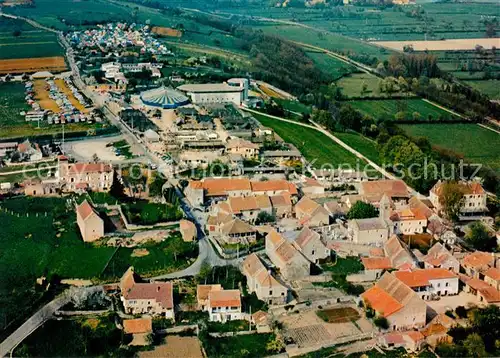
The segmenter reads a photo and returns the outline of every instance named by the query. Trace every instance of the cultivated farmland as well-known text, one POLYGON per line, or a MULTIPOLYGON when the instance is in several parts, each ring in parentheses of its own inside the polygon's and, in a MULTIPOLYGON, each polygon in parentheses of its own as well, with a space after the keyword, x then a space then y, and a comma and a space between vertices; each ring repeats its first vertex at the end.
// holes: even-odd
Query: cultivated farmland
POLYGON ((338 79, 346 75, 356 71, 355 67, 336 58, 327 54, 320 52, 309 52, 308 55, 314 62, 318 68, 322 70, 325 74, 329 75, 333 79, 338 79))
POLYGON ((500 39, 498 38, 476 38, 474 39, 452 39, 444 40, 422 41, 386 41, 374 42, 374 44, 398 51, 403 51, 406 46, 412 46, 415 51, 449 51, 474 50, 478 46, 488 49, 498 46, 500 39))
POLYGON ((467 84, 485 94, 491 99, 500 99, 500 80, 469 80, 464 82, 467 83, 467 84))
POLYGON ((500 136, 499 134, 475 124, 469 123, 461 124, 428 124, 400 125, 409 135, 416 137, 423 137, 428 138, 432 145, 450 150, 463 155, 468 160, 474 163, 480 163, 488 166, 500 174, 500 136))
POLYGON ((452 119, 458 119, 456 116, 429 103, 420 99, 411 98, 409 99, 394 99, 372 100, 366 100, 362 101, 358 100, 348 101, 352 106, 367 115, 377 118, 384 117, 394 119, 395 115, 400 112, 404 112, 405 114, 404 120, 412 120, 416 119, 421 120, 452 119))
POLYGON ((66 65, 64 57, 43 57, 39 58, 27 58, 4 60, 0 60, 0 74, 13 73, 31 73, 40 71, 60 72, 66 70, 66 65))
MULTIPOLYGON (((254 117, 261 122, 264 126, 272 128, 284 141, 291 143, 297 147, 309 162, 315 161, 313 167, 319 168, 324 165, 330 165, 336 168, 340 165, 346 164, 355 167, 358 161, 354 155, 338 145, 322 133, 313 129, 281 121, 262 115, 253 114, 254 117)), ((364 165, 364 162, 360 162, 360 165, 364 165)))

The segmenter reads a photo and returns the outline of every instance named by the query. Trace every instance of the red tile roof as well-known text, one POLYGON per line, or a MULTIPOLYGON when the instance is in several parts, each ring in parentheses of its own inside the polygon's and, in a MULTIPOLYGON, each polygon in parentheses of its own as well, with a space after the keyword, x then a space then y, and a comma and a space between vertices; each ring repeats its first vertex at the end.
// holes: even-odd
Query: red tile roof
POLYGON ((267 191, 287 191, 293 195, 297 194, 297 190, 295 185, 285 180, 270 180, 266 181, 255 181, 251 182, 252 191, 256 192, 267 191))
POLYGON ((462 266, 469 268, 478 268, 484 266, 489 265, 493 263, 494 259, 491 253, 476 251, 464 257, 461 262, 462 266))
POLYGON ((197 298, 198 302, 207 300, 210 292, 213 291, 218 291, 222 290, 222 286, 219 284, 213 284, 209 285, 198 285, 197 288, 197 298))
POLYGON ((137 283, 132 286, 126 293, 122 293, 124 297, 128 300, 147 299, 154 300, 159 303, 163 308, 168 309, 173 309, 173 286, 171 282, 156 282, 154 283, 137 283))
POLYGON ((394 274, 397 278, 410 287, 417 287, 426 286, 430 285, 430 281, 433 280, 445 279, 458 278, 454 273, 448 270, 441 268, 431 268, 427 269, 418 269, 414 271, 402 271, 394 272, 394 274))
POLYGON ((381 288, 375 285, 366 291, 362 294, 362 298, 377 312, 385 317, 387 317, 401 309, 404 306, 401 304, 381 288))
POLYGON ((241 307, 241 298, 239 290, 222 290, 218 291, 209 291, 209 305, 211 308, 218 307, 241 307))
POLYGON ((112 166, 108 164, 102 163, 73 163, 75 164, 70 164, 68 168, 68 173, 71 174, 82 174, 93 173, 112 172, 112 166))
POLYGON ((499 281, 500 279, 500 269, 496 268, 490 268, 483 274, 486 276, 494 280, 499 281))
POLYGON ((390 261, 388 257, 362 257, 361 260, 365 268, 365 270, 375 270, 388 269, 392 268, 390 261))
POLYGON ((85 200, 79 205, 78 205, 76 210, 78 215, 84 220, 85 220, 93 214, 95 214, 95 212, 91 205, 89 204, 87 200, 85 200))

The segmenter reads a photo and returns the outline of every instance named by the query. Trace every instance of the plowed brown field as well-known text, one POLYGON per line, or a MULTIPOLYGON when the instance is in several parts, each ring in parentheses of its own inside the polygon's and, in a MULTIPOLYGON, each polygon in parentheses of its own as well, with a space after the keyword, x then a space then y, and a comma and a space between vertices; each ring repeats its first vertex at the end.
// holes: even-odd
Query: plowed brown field
POLYGON ((65 62, 64 57, 56 57, 27 58, 18 59, 14 59, 0 60, 0 74, 11 73, 31 73, 39 71, 43 71, 60 72, 65 71, 67 67, 65 62))
POLYGON ((166 27, 153 27, 152 30, 152 32, 161 36, 176 37, 182 37, 182 32, 178 30, 166 27))

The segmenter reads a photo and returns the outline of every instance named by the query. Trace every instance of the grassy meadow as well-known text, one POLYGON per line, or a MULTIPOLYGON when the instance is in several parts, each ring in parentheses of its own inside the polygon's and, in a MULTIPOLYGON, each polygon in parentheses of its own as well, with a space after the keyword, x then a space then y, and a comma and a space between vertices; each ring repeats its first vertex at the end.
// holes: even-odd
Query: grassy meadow
POLYGON ((318 68, 322 70, 325 74, 329 75, 333 79, 337 79, 341 78, 346 75, 356 71, 355 67, 327 54, 319 52, 308 52, 308 56, 312 59, 318 68))
POLYGON ((392 99, 370 100, 355 100, 347 102, 350 104, 356 109, 367 115, 375 117, 386 117, 393 118, 399 112, 405 112, 405 120, 412 120, 414 113, 419 113, 419 119, 423 120, 450 119, 457 118, 454 115, 427 102, 420 99, 411 98, 409 99, 392 99))
POLYGON ((475 163, 480 163, 488 166, 500 174, 500 136, 499 134, 475 124, 461 123, 456 124, 430 124, 400 125, 410 136, 428 138, 432 145, 450 150, 463 155, 465 159, 475 163))

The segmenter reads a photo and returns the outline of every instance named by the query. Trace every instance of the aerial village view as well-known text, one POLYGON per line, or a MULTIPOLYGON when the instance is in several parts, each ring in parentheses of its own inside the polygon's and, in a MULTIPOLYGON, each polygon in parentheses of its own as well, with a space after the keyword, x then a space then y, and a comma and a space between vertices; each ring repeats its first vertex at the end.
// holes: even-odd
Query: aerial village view
POLYGON ((500 2, 491 0, 0 0, 0 357, 138 357, 142 358, 341 357, 499 357, 500 347, 500 2))

